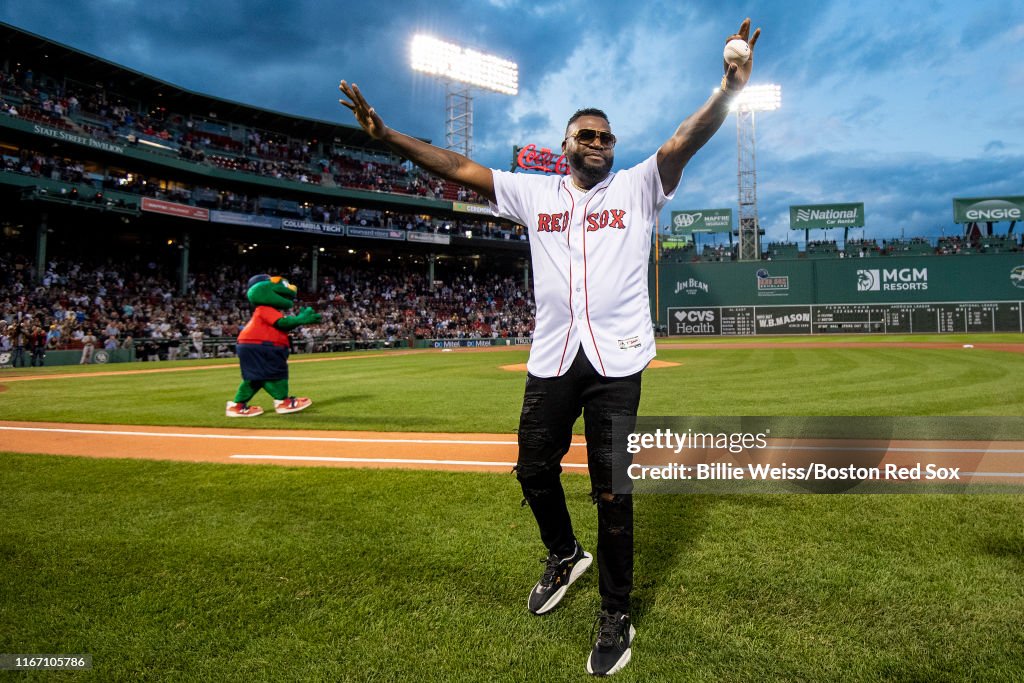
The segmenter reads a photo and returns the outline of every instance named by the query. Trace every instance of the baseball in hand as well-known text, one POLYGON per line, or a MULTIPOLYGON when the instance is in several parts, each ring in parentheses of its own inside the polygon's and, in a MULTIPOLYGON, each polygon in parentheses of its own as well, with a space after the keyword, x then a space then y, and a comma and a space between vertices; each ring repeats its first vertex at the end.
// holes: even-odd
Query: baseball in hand
POLYGON ((746 41, 739 39, 735 39, 727 42, 724 49, 723 57, 725 62, 730 65, 735 64, 740 67, 749 60, 750 54, 750 48, 746 41))

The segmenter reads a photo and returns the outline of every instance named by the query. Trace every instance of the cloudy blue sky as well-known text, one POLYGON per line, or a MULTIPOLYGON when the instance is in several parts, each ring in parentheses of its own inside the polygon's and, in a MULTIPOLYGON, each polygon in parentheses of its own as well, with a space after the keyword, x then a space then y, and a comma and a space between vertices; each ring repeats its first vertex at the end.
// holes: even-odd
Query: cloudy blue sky
MULTIPOLYGON (((558 147, 567 117, 579 106, 598 106, 606 111, 620 140, 615 165, 621 169, 646 157, 704 100, 721 77, 721 45, 747 15, 762 29, 752 81, 782 85, 783 109, 757 116, 759 214, 771 240, 788 237, 788 205, 836 202, 865 202, 868 237, 955 232, 950 205, 954 196, 1024 195, 1024 0, 808 2, 662 2, 477 0, 472 2, 425 1, 354 3, 312 0, 177 0, 160 4, 130 0, 40 2, 0 1, 0 20, 192 90, 302 116, 350 124, 350 113, 337 105, 337 82, 342 78, 358 83, 389 125, 408 133, 444 141, 444 87, 408 68, 410 37, 420 30, 516 61, 520 66, 520 93, 516 98, 482 93, 475 100, 475 159, 492 167, 508 168, 514 144, 558 147)), ((672 210, 736 206, 736 129, 732 118, 688 166, 682 188, 663 214, 663 224, 672 210)))

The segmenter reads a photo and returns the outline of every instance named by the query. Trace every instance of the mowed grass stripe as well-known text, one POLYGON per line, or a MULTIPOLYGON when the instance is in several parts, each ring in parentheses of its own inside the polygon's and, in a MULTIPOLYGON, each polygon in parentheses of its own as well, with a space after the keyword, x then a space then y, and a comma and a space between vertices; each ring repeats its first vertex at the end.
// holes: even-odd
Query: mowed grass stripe
MULTIPOLYGON (((224 466, 0 454, 0 493, 6 517, 0 533, 0 650, 19 652, 89 652, 96 667, 76 680, 114 680, 581 680, 597 603, 596 572, 588 572, 555 612, 541 620, 526 613, 525 596, 542 569, 535 526, 512 475, 224 466)), ((1016 680, 1023 670, 1019 655, 1024 643, 1024 537, 1019 496, 892 496, 645 496, 637 498, 637 655, 621 680, 1016 680)), ((564 484, 582 543, 593 550, 595 525, 585 477, 567 477, 564 484)))
POLYGON ((889 349, 790 349, 761 349, 663 351, 658 358, 684 363, 681 367, 647 372, 644 376, 644 394, 640 414, 658 415, 952 415, 961 414, 1024 415, 1024 401, 1016 387, 1024 375, 1024 355, 967 350, 889 349))
MULTIPOLYGON (((658 358, 682 365, 646 371, 641 414, 652 415, 1023 415, 1024 397, 1018 389, 1024 373, 1024 354, 973 349, 833 348, 794 349, 790 348, 754 349, 737 344, 735 349, 663 349, 658 358)), ((243 422, 246 428, 512 433, 516 429, 526 374, 501 370, 501 366, 526 361, 526 350, 514 350, 484 353, 444 353, 366 358, 357 363, 310 363, 291 366, 291 392, 312 397, 315 405, 303 413, 287 416, 269 414, 243 422)), ((0 395, 0 413, 6 420, 237 427, 239 421, 224 417, 224 402, 233 397, 237 379, 216 371, 148 376, 133 375, 12 383, 0 395)), ((270 408, 270 398, 261 393, 255 401, 270 408)))

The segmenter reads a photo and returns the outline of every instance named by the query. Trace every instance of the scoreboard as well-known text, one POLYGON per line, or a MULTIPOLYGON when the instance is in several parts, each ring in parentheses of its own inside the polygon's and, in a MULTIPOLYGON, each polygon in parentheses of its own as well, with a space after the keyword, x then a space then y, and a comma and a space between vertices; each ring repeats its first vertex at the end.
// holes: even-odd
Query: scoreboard
POLYGON ((721 336, 800 335, 843 333, 905 333, 1024 332, 1024 301, 996 302, 782 305, 758 306, 739 306, 671 307, 667 309, 669 334, 675 336, 721 336))
POLYGON ((674 336, 716 336, 870 334, 1024 332, 1021 307, 1024 300, 1024 251, 1007 252, 948 256, 923 255, 821 259, 783 259, 764 261, 665 263, 652 270, 652 316, 674 336))

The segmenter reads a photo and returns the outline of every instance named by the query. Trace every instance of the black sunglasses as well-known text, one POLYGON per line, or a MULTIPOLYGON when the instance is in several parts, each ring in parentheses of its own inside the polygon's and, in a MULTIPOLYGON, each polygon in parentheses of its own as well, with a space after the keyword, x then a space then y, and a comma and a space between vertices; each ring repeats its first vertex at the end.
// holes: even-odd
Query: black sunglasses
POLYGON ((610 131, 600 131, 592 129, 583 128, 578 130, 574 133, 569 135, 566 139, 570 137, 575 139, 582 144, 590 145, 599 139, 602 146, 609 147, 614 147, 617 139, 610 131))

